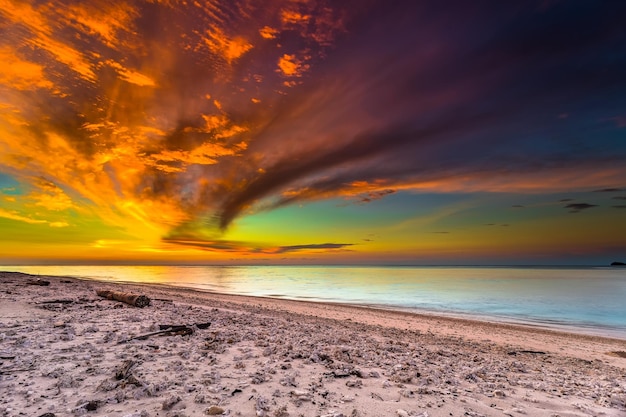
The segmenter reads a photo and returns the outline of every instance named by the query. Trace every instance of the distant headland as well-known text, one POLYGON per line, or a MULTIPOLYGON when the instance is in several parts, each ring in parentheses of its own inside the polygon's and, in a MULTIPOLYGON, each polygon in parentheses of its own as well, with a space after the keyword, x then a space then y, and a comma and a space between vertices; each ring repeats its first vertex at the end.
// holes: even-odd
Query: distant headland
POLYGON ((626 266, 626 263, 617 261, 615 261, 610 264, 612 266, 626 266))

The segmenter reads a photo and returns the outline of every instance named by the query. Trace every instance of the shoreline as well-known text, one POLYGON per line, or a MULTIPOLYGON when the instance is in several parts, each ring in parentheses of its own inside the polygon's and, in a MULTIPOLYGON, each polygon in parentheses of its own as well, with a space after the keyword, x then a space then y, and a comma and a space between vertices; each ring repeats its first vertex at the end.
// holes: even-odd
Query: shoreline
MULTIPOLYGON (((626 341, 626 328, 613 327, 608 325, 562 321, 555 319, 543 319, 539 317, 521 317, 468 312, 449 310, 442 310, 414 307, 408 307, 386 304, 336 301, 313 297, 309 299, 295 296, 283 296, 240 294, 227 292, 220 292, 206 288, 195 287, 191 285, 172 283, 128 281, 122 280, 108 279, 99 276, 63 275, 68 278, 106 283, 116 283, 124 285, 147 285, 162 286, 166 288, 179 289, 201 292, 205 292, 209 294, 266 299, 271 299, 309 303, 352 306, 368 309, 377 309, 387 311, 398 311, 427 317, 431 316, 436 317, 475 321, 481 323, 487 323, 517 326, 548 330, 560 333, 568 333, 626 341)), ((60 275, 50 275, 32 274, 24 272, 14 272, 35 276, 62 276, 60 275)), ((491 268, 509 268, 507 267, 491 266, 491 268)), ((544 268, 542 265, 536 268, 544 268)))
POLYGON ((359 417, 372 416, 557 416, 623 415, 626 410, 626 341, 509 324, 496 323, 340 304, 222 294, 159 284, 128 284, 53 276, 32 276, 0 272, 0 392, 6 393, 0 400, 0 415, 9 417, 23 414, 39 416, 48 411, 58 417, 80 415, 138 417, 212 415, 284 417, 291 416, 359 417), (96 288, 145 294, 153 300, 151 306, 138 308, 96 296, 96 288), (155 332, 159 324, 183 324, 211 322, 210 328, 188 335, 152 336, 143 341, 132 337, 155 332), (116 371, 132 361, 132 375, 116 379, 116 371), (49 286, 25 285, 29 277, 51 281, 49 286))

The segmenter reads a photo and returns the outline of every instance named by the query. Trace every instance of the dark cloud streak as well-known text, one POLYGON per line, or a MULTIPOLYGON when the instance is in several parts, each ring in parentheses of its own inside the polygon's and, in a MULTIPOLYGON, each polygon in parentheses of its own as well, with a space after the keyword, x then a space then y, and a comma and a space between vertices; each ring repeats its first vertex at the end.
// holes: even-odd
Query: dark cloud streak
POLYGON ((577 213, 591 208, 598 207, 597 205, 585 203, 571 203, 573 204, 568 204, 563 208, 570 209, 570 213, 577 213))

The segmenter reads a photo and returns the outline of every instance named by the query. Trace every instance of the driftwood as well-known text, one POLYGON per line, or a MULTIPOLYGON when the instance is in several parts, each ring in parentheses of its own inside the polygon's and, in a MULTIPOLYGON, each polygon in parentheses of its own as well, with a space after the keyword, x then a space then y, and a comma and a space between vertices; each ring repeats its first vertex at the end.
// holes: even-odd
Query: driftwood
POLYGON ((544 355, 547 353, 542 351, 526 350, 521 350, 519 351, 511 351, 506 353, 509 355, 516 355, 517 353, 526 354, 533 354, 544 355))
POLYGON ((191 326, 195 326, 199 329, 206 329, 210 326, 211 322, 206 322, 208 323, 197 323, 190 326, 182 325, 159 325, 159 329, 162 330, 168 330, 174 332, 182 331, 186 329, 191 328, 191 326))
POLYGON ((201 323, 190 325, 159 325, 160 330, 153 332, 140 335, 127 339, 118 342, 118 344, 122 344, 134 340, 144 340, 151 336, 160 335, 165 335, 169 336, 174 335, 189 335, 194 333, 194 328, 202 329, 206 329, 210 326, 210 322, 205 323, 201 323))
POLYGON ((75 302, 74 300, 64 299, 58 299, 54 300, 47 300, 36 303, 37 304, 71 304, 75 302))
POLYGON ((112 291, 108 290, 96 290, 97 295, 108 299, 118 301, 141 308, 145 307, 150 305, 150 299, 144 295, 140 295, 129 293, 112 291))
POLYGON ((38 279, 34 280, 30 280, 26 281, 26 284, 29 285, 45 286, 49 286, 50 285, 50 281, 49 281, 38 279))

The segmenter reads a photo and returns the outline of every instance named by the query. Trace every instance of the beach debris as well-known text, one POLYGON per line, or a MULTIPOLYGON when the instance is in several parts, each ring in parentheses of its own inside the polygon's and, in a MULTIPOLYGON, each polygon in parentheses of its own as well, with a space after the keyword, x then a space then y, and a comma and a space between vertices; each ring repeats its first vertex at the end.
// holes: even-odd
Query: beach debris
POLYGON ((376 393, 373 392, 369 395, 371 395, 371 398, 381 401, 384 401, 383 397, 376 393))
POLYGON ((189 335, 194 333, 194 328, 202 329, 206 329, 210 326, 210 322, 205 323, 200 323, 189 325, 159 325, 160 330, 136 336, 119 341, 118 344, 122 344, 134 340, 144 340, 151 336, 160 335, 170 336, 175 335, 183 335, 181 336, 189 335))
POLYGON ((108 290, 96 290, 97 295, 104 298, 111 300, 119 301, 136 307, 142 308, 150 305, 150 300, 147 296, 123 292, 114 291, 108 290))
POLYGON ((223 408, 216 406, 211 406, 210 408, 206 410, 206 414, 209 415, 219 415, 224 414, 225 410, 223 408))
POLYGON ((77 414, 81 414, 85 411, 94 411, 98 409, 98 408, 102 403, 102 401, 98 400, 92 400, 84 402, 79 402, 79 403, 75 408, 71 410, 71 412, 77 414))
POLYGON ((363 386, 363 382, 360 380, 354 379, 350 379, 352 380, 348 380, 345 385, 352 388, 360 388, 363 386))
POLYGON ((159 329, 162 330, 166 330, 174 333, 179 332, 186 332, 195 327, 199 329, 206 329, 210 326, 211 322, 207 322, 205 323, 197 323, 190 325, 159 325, 159 329))
POLYGON ((294 390, 290 392, 290 394, 294 400, 299 401, 310 401, 314 400, 312 395, 309 391, 303 390, 294 390))
POLYGON ((124 382, 126 384, 130 384, 138 386, 143 386, 143 384, 132 374, 132 370, 136 367, 137 363, 131 360, 126 360, 122 365, 116 372, 115 376, 116 380, 124 382))
POLYGON ((518 351, 513 351, 507 352, 507 354, 513 356, 519 353, 520 354, 531 354, 544 355, 547 353, 543 351, 525 350, 520 350, 518 351))
POLYGON ((30 280, 26 281, 26 285, 46 286, 48 286, 50 285, 50 281, 43 280, 38 278, 39 279, 34 280, 30 280))
POLYGON ((274 417, 289 417, 289 414, 286 405, 283 405, 274 411, 273 416, 274 417))
POLYGON ((492 392, 492 396, 502 398, 506 397, 506 394, 501 390, 495 390, 492 392))
POLYGON ((47 300, 36 303, 38 304, 71 304, 75 302, 74 300, 66 299, 56 299, 52 300, 47 300))
POLYGON ((165 410, 170 410, 171 408, 182 400, 181 397, 177 396, 170 396, 169 398, 162 402, 162 409, 165 410))
POLYGON ((257 399, 255 406, 256 414, 257 417, 264 417, 268 415, 267 413, 270 409, 269 402, 265 397, 261 396, 260 395, 257 399))

